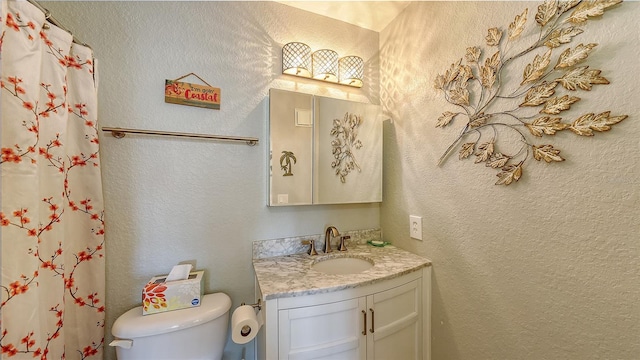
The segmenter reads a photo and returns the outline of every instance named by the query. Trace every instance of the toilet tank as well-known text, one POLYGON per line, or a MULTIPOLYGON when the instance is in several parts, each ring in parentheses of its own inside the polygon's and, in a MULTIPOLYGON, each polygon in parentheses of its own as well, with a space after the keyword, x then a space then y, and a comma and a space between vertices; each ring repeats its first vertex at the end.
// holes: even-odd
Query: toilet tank
POLYGON ((150 315, 142 315, 142 306, 134 308, 121 315, 114 323, 112 329, 112 335, 116 338, 110 345, 116 347, 117 360, 146 360, 150 359, 165 360, 205 360, 221 360, 227 336, 231 299, 225 293, 215 293, 202 296, 201 306, 150 315))

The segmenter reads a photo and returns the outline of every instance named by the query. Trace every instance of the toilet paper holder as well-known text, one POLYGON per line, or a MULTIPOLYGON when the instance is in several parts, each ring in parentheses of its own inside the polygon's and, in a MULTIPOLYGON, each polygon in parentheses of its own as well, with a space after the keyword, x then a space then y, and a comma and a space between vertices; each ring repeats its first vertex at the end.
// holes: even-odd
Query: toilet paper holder
MULTIPOLYGON (((240 333, 241 339, 246 337, 248 339, 247 341, 252 339, 255 335, 251 336, 249 335, 253 332, 257 332, 262 325, 262 321, 258 320, 257 326, 254 326, 254 330, 253 328, 247 324, 240 328, 240 333)), ((257 299, 257 303, 248 305, 244 302, 241 303, 240 307, 251 307, 255 313, 256 309, 258 309, 258 315, 260 312, 262 307, 262 303, 261 299, 257 299)), ((235 334, 232 334, 233 341, 239 344, 243 344, 247 342, 243 339, 238 341, 234 338, 235 334)), ((234 322, 234 318, 239 308, 235 310, 232 316, 232 322, 234 322)), ((232 323, 232 327, 234 326, 232 323)))
MULTIPOLYGON (((251 305, 254 309, 257 308, 259 310, 261 310, 262 304, 262 302, 260 298, 259 298, 255 304, 249 304, 250 307, 251 305)), ((247 305, 244 301, 243 303, 242 301, 241 306, 243 306, 247 305)))

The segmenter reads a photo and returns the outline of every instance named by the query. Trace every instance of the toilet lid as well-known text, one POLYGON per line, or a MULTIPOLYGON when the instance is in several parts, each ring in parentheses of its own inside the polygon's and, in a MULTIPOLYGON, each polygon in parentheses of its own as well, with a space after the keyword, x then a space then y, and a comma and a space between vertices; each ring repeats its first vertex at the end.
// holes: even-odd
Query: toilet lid
POLYGON ((181 330, 202 324, 215 319, 227 313, 231 306, 231 300, 228 295, 221 293, 203 295, 201 306, 185 309, 183 309, 147 315, 143 315, 142 306, 131 309, 119 317, 114 323, 112 329, 112 335, 118 338, 136 338, 149 336, 181 330))

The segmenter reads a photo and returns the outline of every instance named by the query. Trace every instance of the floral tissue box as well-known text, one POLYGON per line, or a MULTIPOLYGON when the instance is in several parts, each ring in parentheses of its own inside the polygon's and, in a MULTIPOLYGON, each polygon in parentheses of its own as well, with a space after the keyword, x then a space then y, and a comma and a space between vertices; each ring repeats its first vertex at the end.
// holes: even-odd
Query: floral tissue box
POLYGON ((154 314, 169 311, 199 306, 203 295, 203 277, 204 271, 196 271, 190 273, 188 279, 166 282, 167 275, 153 277, 144 287, 142 293, 143 315, 154 314))

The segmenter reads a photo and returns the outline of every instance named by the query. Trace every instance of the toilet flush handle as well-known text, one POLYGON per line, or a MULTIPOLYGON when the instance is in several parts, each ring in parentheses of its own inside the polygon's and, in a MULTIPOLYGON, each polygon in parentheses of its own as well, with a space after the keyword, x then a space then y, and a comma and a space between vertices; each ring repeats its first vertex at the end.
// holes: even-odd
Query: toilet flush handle
POLYGON ((125 349, 129 349, 131 348, 133 344, 133 340, 127 339, 115 339, 117 340, 113 340, 109 345, 109 346, 116 347, 121 347, 125 349))

